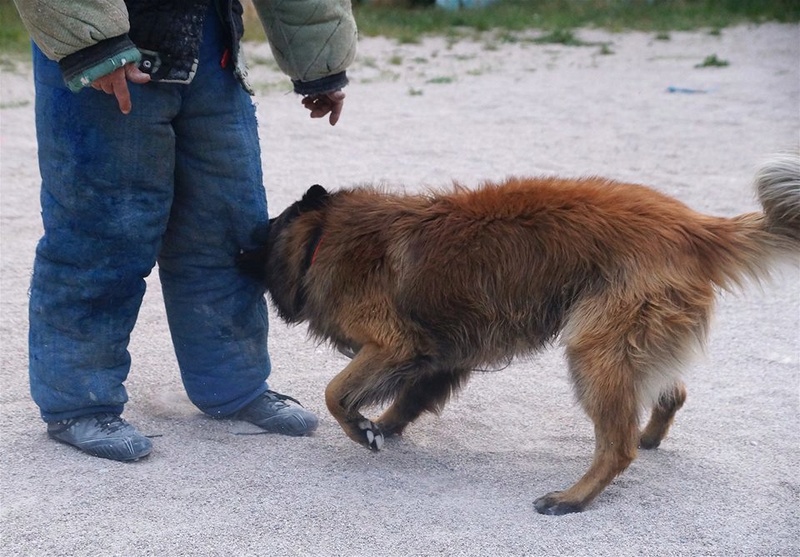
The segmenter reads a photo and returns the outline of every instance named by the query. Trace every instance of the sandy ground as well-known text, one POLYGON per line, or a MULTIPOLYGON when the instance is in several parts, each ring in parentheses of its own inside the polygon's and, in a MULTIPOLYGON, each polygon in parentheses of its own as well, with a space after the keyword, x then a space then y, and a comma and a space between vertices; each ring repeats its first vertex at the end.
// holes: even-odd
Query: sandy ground
MULTIPOLYGON (((798 266, 791 266, 765 287, 721 298, 706 357, 692 365, 688 373, 689 399, 662 448, 644 454, 583 513, 550 518, 534 513, 532 499, 570 484, 588 467, 593 447, 592 426, 572 398, 560 347, 495 373, 478 375, 441 416, 425 416, 377 455, 350 442, 326 412, 322 390, 346 359, 306 339, 305 330, 272 320, 273 388, 296 396, 321 416, 321 427, 311 439, 236 435, 250 430, 246 424, 206 419, 184 397, 168 336, 158 281, 152 277, 131 345, 133 360, 126 417, 155 438, 153 455, 139 463, 123 464, 92 458, 49 440, 28 393, 26 370, 26 295, 35 243, 41 233, 30 69, 26 61, 5 60, 0 74, 2 279, 0 402, 1 555, 29 556, 210 556, 283 554, 303 556, 520 555, 795 555, 799 554, 800 432, 798 405, 800 362, 800 286, 798 266)), ((796 146, 800 136, 800 26, 768 25, 725 29, 719 37, 705 32, 672 33, 669 40, 656 40, 653 34, 582 31, 580 39, 608 44, 572 47, 503 41, 490 37, 450 44, 441 39, 405 46, 382 39, 363 40, 340 125, 309 120, 262 45, 251 45, 253 83, 257 87, 267 187, 272 210, 277 213, 315 182, 334 189, 368 181, 410 191, 458 180, 470 185, 512 174, 600 175, 650 184, 705 212, 729 216, 756 208, 749 181, 758 162, 775 150, 796 146), (727 67, 696 68, 709 54, 730 62, 727 67), (669 93, 669 87, 704 90, 700 93, 669 93)))

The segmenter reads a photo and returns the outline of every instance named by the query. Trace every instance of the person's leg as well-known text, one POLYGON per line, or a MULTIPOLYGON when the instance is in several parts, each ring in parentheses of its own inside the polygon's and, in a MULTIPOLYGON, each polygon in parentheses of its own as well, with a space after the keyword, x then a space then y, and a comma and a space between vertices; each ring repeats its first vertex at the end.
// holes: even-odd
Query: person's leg
MULTIPOLYGON (((241 249, 254 249, 253 231, 267 223, 267 203, 262 181, 261 160, 255 108, 250 97, 236 80, 231 69, 221 67, 224 45, 221 26, 215 14, 211 11, 205 26, 201 57, 195 79, 186 89, 181 113, 173 122, 176 138, 175 198, 158 263, 170 328, 186 391, 193 403, 206 413, 216 417, 230 416, 257 400, 263 400, 268 388, 266 382, 271 370, 267 344, 268 320, 263 286, 241 273, 234 262, 241 249)), ((278 410, 288 406, 277 400, 278 410)), ((314 429, 316 422, 312 423, 301 427, 314 429)), ((287 434, 281 426, 275 430, 287 434)))
POLYGON ((180 98, 153 89, 145 102, 142 87, 131 86, 134 109, 130 115, 122 115, 113 96, 88 88, 75 95, 64 86, 59 67, 34 47, 36 122, 41 178, 41 206, 44 234, 37 247, 30 292, 29 315, 29 368, 31 392, 45 422, 52 423, 93 415, 120 415, 128 398, 123 384, 131 366, 127 346, 145 288, 144 278, 152 269, 167 220, 172 196, 174 138, 166 115, 177 110, 180 98))
POLYGON ((182 110, 173 122, 176 138, 175 197, 158 263, 171 334, 186 390, 194 404, 210 415, 225 415, 236 411, 267 388, 265 383, 270 371, 267 343, 267 315, 262 288, 236 271, 235 259, 240 249, 250 246, 252 229, 267 221, 266 199, 261 179, 259 143, 253 103, 231 73, 220 68, 223 44, 208 32, 214 30, 213 13, 209 12, 210 23, 206 24, 202 56, 194 80, 185 90, 182 110))

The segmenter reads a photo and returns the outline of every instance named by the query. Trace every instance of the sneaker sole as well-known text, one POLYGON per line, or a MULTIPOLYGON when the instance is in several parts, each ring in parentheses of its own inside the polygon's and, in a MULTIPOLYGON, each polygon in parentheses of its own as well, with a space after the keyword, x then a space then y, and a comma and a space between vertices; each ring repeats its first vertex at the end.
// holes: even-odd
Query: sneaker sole
POLYGON ((123 440, 126 450, 123 454, 119 454, 119 451, 113 447, 102 447, 104 446, 93 447, 69 442, 49 433, 50 438, 58 442, 75 448, 86 454, 95 457, 124 462, 133 462, 141 459, 149 455, 152 450, 152 444, 148 438, 141 438, 145 440, 144 446, 138 448, 129 440, 123 440))

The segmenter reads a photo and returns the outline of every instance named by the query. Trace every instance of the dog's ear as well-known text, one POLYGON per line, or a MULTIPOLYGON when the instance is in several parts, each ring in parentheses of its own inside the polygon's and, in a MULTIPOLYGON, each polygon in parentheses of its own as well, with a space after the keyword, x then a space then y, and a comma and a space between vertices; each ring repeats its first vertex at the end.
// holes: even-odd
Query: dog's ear
POLYGON ((302 212, 315 210, 323 208, 327 203, 329 196, 329 194, 325 188, 318 184, 315 184, 309 188, 300 201, 299 210, 302 212))

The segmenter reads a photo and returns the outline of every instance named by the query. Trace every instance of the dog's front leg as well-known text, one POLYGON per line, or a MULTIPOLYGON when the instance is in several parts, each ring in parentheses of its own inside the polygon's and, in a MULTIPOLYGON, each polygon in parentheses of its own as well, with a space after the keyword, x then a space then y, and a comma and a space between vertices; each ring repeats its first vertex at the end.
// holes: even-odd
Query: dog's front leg
POLYGON ((384 434, 378 426, 360 413, 360 409, 364 406, 393 398, 397 389, 397 382, 391 371, 397 369, 397 359, 374 344, 367 344, 361 348, 351 361, 328 385, 325 392, 326 404, 330 412, 350 438, 374 451, 380 450, 384 441, 384 434))

